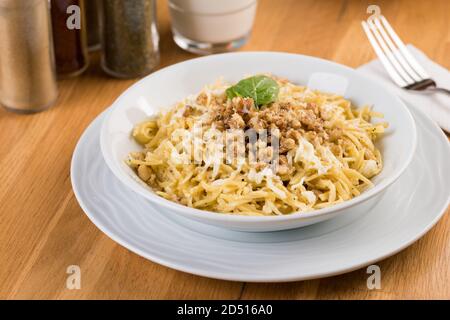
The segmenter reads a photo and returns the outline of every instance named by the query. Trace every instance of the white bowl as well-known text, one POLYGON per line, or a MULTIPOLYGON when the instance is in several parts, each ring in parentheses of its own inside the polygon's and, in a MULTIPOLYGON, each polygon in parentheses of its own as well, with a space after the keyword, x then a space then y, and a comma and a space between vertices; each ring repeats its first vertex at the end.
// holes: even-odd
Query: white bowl
POLYGON ((416 130, 414 120, 407 108, 400 99, 376 82, 348 67, 317 58, 293 54, 269 52, 242 52, 208 56, 190 60, 167 67, 144 78, 129 88, 114 102, 103 123, 100 140, 102 152, 106 163, 117 178, 129 188, 141 195, 169 214, 174 214, 212 225, 243 231, 271 231, 297 228, 329 219, 337 215, 358 211, 363 213, 377 201, 379 197, 404 171, 412 159, 416 145, 416 130), (340 93, 358 105, 371 104, 376 111, 382 112, 389 123, 389 127, 377 146, 381 149, 384 162, 384 167, 381 173, 373 179, 375 186, 353 199, 331 207, 306 213, 264 217, 223 214, 193 209, 159 197, 144 183, 135 174, 124 162, 129 152, 141 150, 130 134, 135 124, 165 108, 169 108, 176 102, 191 94, 199 92, 205 84, 212 83, 220 77, 231 82, 240 80, 244 75, 269 73, 286 78, 295 83, 330 92, 340 93))

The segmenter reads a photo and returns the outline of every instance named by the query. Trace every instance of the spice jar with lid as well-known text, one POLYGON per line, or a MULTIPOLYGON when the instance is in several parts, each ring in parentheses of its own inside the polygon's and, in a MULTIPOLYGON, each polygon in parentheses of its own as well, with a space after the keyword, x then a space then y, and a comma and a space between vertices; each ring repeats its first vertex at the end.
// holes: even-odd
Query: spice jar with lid
POLYGON ((0 103, 9 110, 21 113, 31 113, 41 111, 52 105, 57 97, 57 88, 55 72, 53 47, 49 11, 48 0, 0 0, 0 28, 1 32, 0 41, 0 103))
POLYGON ((51 0, 51 12, 56 64, 56 70, 59 77, 66 77, 77 76, 86 70, 88 66, 87 37, 85 24, 84 7, 84 0, 51 0))
POLYGON ((159 37, 156 22, 156 5, 155 0, 135 0, 131 1, 113 0, 102 0, 102 47, 103 51, 102 58, 102 66, 105 72, 115 77, 126 78, 131 78, 140 77, 148 74, 153 71, 159 62, 159 37))

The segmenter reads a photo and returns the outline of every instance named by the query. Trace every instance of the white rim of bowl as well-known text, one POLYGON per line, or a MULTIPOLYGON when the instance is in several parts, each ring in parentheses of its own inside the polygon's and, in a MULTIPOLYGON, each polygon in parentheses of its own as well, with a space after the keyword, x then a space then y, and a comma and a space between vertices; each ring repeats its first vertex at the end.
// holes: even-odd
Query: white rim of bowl
POLYGON ((129 87, 120 95, 116 99, 109 109, 105 117, 101 126, 100 139, 100 145, 103 157, 109 168, 120 181, 135 192, 143 196, 157 205, 161 205, 178 213, 189 215, 202 219, 226 222, 278 222, 310 218, 325 215, 332 214, 343 209, 350 208, 373 197, 386 189, 400 177, 412 161, 417 145, 417 131, 415 121, 409 110, 399 97, 384 87, 375 80, 366 75, 359 73, 353 68, 325 59, 304 55, 284 52, 258 51, 225 53, 195 58, 179 62, 161 69, 141 79, 129 87), (376 86, 387 92, 397 100, 398 104, 405 112, 412 126, 412 135, 413 145, 407 159, 395 173, 379 184, 374 187, 351 199, 329 207, 302 213, 298 211, 286 215, 266 216, 250 216, 202 210, 182 205, 159 196, 153 193, 141 186, 126 174, 120 175, 115 173, 116 163, 108 157, 108 153, 105 149, 106 133, 106 127, 113 111, 120 106, 122 100, 128 91, 138 87, 142 84, 142 80, 161 74, 179 66, 184 63, 199 63, 200 61, 216 59, 221 56, 242 55, 256 55, 274 55, 298 57, 315 60, 333 65, 348 71, 357 73, 361 77, 376 86))

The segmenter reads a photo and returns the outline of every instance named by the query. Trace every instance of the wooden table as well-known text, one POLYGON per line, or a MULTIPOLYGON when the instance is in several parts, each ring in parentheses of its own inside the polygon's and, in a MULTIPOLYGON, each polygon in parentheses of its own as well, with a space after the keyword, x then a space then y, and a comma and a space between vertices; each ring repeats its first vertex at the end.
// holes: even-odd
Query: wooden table
MULTIPOLYGON (((97 229, 88 219, 79 206, 71 188, 69 170, 72 153, 79 137, 91 121, 114 101, 119 94, 135 81, 107 78, 99 68, 98 57, 94 55, 90 68, 83 76, 60 82, 60 96, 56 105, 48 111, 33 115, 17 115, 0 109, 0 298, 39 298, 62 299, 66 298, 211 299, 357 299, 450 298, 450 239, 449 234, 450 220, 448 212, 440 222, 420 240, 402 252, 379 263, 382 271, 382 290, 367 290, 366 283, 368 274, 362 269, 344 275, 315 280, 284 284, 254 284, 213 280, 172 270, 146 260, 118 245, 97 229), (82 272, 82 286, 80 290, 66 290, 66 270, 69 265, 80 265, 82 272)), ((360 26, 360 21, 367 16, 366 9, 370 1, 261 0, 252 38, 242 50, 276 50, 317 56, 355 67, 369 61, 375 57, 360 26)), ((384 13, 404 41, 414 44, 439 63, 450 69, 450 1, 406 1, 377 1, 384 13)), ((176 47, 171 38, 166 2, 161 0, 158 4, 161 41, 161 67, 195 57, 176 47)))

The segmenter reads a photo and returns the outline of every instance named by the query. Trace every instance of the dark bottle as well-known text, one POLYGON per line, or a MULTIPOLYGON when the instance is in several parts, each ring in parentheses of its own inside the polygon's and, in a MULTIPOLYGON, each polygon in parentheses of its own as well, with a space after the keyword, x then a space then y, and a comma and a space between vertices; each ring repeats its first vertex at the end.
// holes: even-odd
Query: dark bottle
POLYGON ((55 50, 55 54, 56 70, 59 77, 69 77, 78 75, 85 71, 88 66, 87 39, 86 34, 84 10, 84 0, 51 0, 51 12, 54 44, 55 50))
POLYGON ((100 4, 101 6, 100 0, 85 0, 85 12, 87 33, 88 51, 94 51, 100 49, 101 43, 101 38, 100 34, 101 30, 100 25, 100 4))

